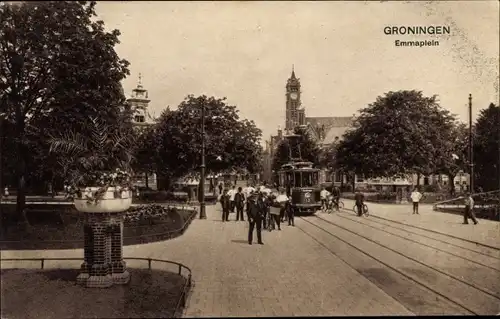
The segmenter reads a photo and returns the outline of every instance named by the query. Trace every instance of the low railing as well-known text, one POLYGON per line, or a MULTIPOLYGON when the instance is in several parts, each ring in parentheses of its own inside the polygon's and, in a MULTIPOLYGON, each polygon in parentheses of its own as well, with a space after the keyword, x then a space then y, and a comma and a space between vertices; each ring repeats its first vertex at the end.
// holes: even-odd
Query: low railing
MULTIPOLYGON (((189 217, 180 228, 160 233, 153 233, 144 235, 132 236, 124 236, 123 239, 124 242, 132 242, 139 239, 147 237, 164 237, 166 239, 170 239, 174 237, 178 234, 182 234, 190 224, 194 220, 197 215, 198 210, 191 209, 192 213, 189 217)), ((73 244, 83 244, 84 240, 80 239, 81 240, 44 240, 43 243, 58 244, 66 243, 73 244)), ((10 244, 17 243, 32 243, 32 241, 12 241, 0 240, 0 245, 10 244)), ((151 227, 151 225, 140 225, 132 228, 142 228, 151 227)), ((155 225, 161 225, 160 223, 155 225)))
MULTIPOLYGON (((500 190, 493 191, 480 193, 471 194, 475 202, 474 207, 483 207, 485 208, 494 207, 500 204, 500 190)), ((438 202, 433 205, 434 211, 439 205, 456 206, 464 206, 464 196, 446 200, 438 202)))
MULTIPOLYGON (((474 201, 474 209, 476 212, 477 217, 484 218, 497 221, 500 221, 500 191, 494 191, 472 194, 472 197, 474 201)), ((459 212, 465 208, 464 196, 460 197, 438 202, 433 205, 433 210, 436 211, 459 212)))
MULTIPOLYGON (((172 261, 159 259, 150 258, 132 257, 124 257, 123 260, 133 260, 148 261, 148 269, 152 270, 153 262, 156 262, 166 264, 172 264, 178 266, 178 275, 182 276, 186 278, 186 282, 182 288, 181 295, 177 303, 172 316, 174 318, 179 318, 182 314, 183 310, 186 305, 187 299, 191 290, 194 286, 194 282, 192 278, 192 272, 190 268, 180 263, 172 261), (187 270, 188 274, 185 277, 182 272, 183 269, 187 270)), ((17 261, 25 262, 28 261, 40 261, 40 269, 45 269, 45 261, 79 261, 83 262, 83 259, 79 258, 2 258, 0 262, 17 261)), ((2 269, 5 269, 2 265, 2 269)))

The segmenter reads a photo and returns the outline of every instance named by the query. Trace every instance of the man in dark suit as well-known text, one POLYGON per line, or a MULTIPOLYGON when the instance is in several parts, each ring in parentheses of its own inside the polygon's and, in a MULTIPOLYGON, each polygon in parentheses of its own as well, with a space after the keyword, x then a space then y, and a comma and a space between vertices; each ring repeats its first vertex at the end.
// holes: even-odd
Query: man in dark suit
POLYGON ((243 220, 244 222, 244 217, 243 213, 245 202, 245 197, 243 193, 242 192, 242 187, 240 187, 239 186, 238 191, 235 195, 235 200, 234 200, 237 212, 236 221, 239 221, 241 217, 242 222, 243 220))
POLYGON ((257 231, 257 235, 258 243, 259 244, 263 245, 261 232, 262 228, 262 211, 263 207, 259 203, 256 198, 256 193, 251 193, 248 199, 247 206, 247 216, 249 223, 248 242, 251 246, 253 239, 253 231, 255 227, 257 231))
POLYGON ((222 221, 224 222, 229 220, 230 204, 230 199, 227 193, 228 193, 227 189, 225 189, 221 195, 220 201, 222 209, 222 221))

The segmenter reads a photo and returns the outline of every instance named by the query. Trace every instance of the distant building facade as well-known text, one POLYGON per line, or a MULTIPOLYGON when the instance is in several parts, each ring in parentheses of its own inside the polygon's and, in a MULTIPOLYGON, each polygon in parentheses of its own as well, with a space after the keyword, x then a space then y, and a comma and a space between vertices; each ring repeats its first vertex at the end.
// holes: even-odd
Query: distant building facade
MULTIPOLYGON (((300 79, 297 78, 293 67, 290 78, 286 81, 285 128, 285 133, 279 127, 276 135, 272 135, 266 143, 265 149, 263 153, 263 180, 271 181, 273 176, 272 163, 278 145, 283 140, 283 136, 294 131, 295 128, 300 126, 305 128, 309 134, 318 144, 323 149, 341 141, 343 136, 352 126, 356 116, 338 117, 307 117, 305 113, 305 107, 302 106, 301 99, 302 93, 300 79)), ((354 182, 351 177, 338 171, 330 171, 322 168, 319 177, 321 183, 333 183, 338 186, 355 184, 359 187, 380 190, 393 190, 397 188, 406 187, 419 184, 424 186, 428 185, 439 184, 446 187, 449 187, 448 177, 444 175, 421 176, 418 182, 416 174, 407 178, 380 178, 366 179, 362 176, 354 175, 354 182)), ((453 182, 457 191, 462 190, 467 188, 469 184, 469 178, 468 174, 461 172, 455 178, 453 182)))

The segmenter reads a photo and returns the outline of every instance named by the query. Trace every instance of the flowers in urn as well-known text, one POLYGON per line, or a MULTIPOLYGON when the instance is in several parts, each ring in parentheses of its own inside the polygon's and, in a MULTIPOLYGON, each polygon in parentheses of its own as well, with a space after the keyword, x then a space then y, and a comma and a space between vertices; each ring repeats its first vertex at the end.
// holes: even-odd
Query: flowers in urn
POLYGON ((68 186, 67 190, 69 198, 86 199, 88 204, 96 204, 105 197, 109 198, 108 192, 113 191, 113 198, 121 198, 126 192, 128 196, 133 189, 130 165, 132 154, 134 138, 132 129, 122 124, 109 125, 98 119, 91 117, 85 132, 71 132, 59 137, 52 137, 50 141, 50 151, 58 155, 61 166, 67 179, 68 186))

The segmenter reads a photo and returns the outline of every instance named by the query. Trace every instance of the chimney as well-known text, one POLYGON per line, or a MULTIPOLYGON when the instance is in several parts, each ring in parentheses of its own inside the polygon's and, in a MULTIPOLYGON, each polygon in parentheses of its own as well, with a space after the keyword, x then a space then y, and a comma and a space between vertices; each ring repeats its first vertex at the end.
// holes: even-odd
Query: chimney
POLYGON ((281 140, 283 135, 281 127, 279 125, 278 130, 278 139, 281 140))

